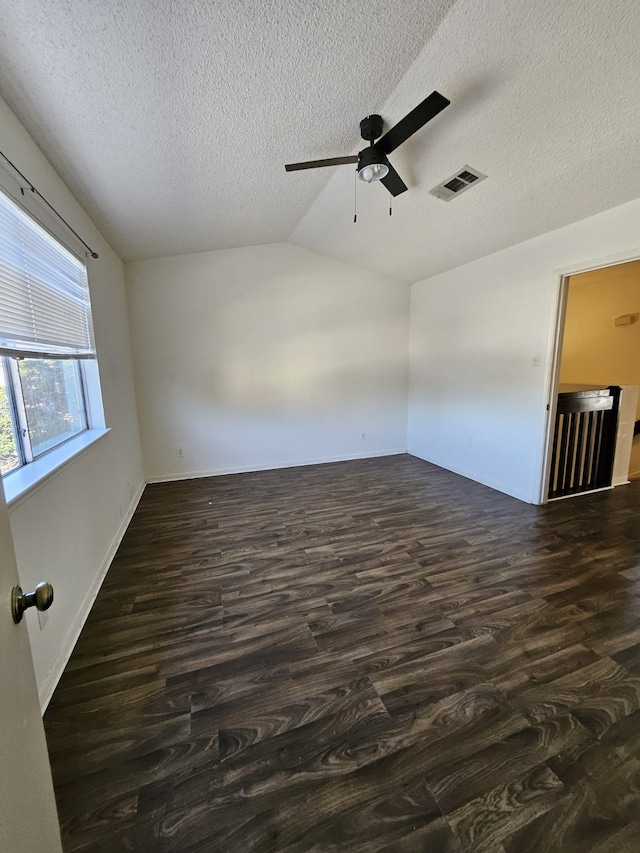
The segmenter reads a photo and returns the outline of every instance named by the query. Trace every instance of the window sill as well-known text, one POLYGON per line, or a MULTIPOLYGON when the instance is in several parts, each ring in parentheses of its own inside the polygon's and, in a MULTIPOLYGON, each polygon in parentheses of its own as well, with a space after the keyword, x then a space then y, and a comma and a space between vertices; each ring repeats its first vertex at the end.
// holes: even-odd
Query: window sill
POLYGON ((13 507, 34 491, 108 435, 110 428, 87 430, 47 453, 40 458, 7 475, 3 479, 3 483, 6 502, 9 507, 13 507))

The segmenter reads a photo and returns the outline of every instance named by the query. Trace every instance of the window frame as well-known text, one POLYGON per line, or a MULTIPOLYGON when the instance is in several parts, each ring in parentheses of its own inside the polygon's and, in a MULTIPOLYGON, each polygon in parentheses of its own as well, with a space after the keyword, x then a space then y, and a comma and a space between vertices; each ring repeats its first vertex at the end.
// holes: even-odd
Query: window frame
MULTIPOLYGON (((59 433, 62 437, 45 450, 35 451, 30 427, 28 409, 25 401, 24 380, 20 370, 20 362, 28 359, 18 354, 14 356, 0 356, 3 363, 5 377, 7 381, 7 394, 11 411, 14 417, 13 428, 17 454, 21 462, 14 468, 2 476, 7 476, 19 467, 31 463, 48 452, 90 428, 84 373, 80 359, 66 358, 55 359, 59 361, 68 361, 72 363, 79 392, 78 397, 80 405, 81 428, 69 434, 59 433)), ((29 356, 28 361, 49 361, 54 360, 46 356, 38 357, 29 356)))
MULTIPOLYGON (((5 374, 8 400, 19 464, 0 478, 9 506, 19 500, 86 451, 110 432, 105 423, 103 403, 97 355, 95 351, 90 355, 59 354, 58 358, 75 362, 74 368, 79 385, 82 410, 83 429, 68 436, 42 452, 34 454, 22 394, 22 384, 18 363, 21 358, 51 360, 51 354, 15 350, 15 355, 4 351, 0 357, 1 368, 5 374), (19 434, 26 429, 27 449, 25 449, 25 436, 19 434), (17 395, 14 382, 21 391, 17 395)), ((38 226, 85 266, 89 301, 91 306, 91 278, 84 248, 69 234, 63 233, 60 225, 34 194, 19 185, 10 174, 0 167, 0 192, 16 205, 38 226)), ((92 314, 89 321, 93 324, 92 314)))

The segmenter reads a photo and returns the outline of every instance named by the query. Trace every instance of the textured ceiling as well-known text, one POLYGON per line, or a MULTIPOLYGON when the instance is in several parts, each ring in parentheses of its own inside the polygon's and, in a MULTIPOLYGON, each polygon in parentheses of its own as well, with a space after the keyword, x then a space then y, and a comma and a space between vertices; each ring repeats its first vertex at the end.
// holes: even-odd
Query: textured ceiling
POLYGON ((636 0, 509 0, 303 0, 2 0, 0 23, 0 91, 123 258, 136 259, 287 240, 406 281, 413 281, 640 196, 640 8, 636 0), (395 200, 393 217, 388 217, 388 196, 381 186, 358 183, 358 223, 353 224, 354 174, 350 166, 286 174, 283 163, 353 153, 359 149, 358 121, 377 110, 391 126, 435 88, 453 104, 390 157, 410 189, 395 200), (466 163, 488 175, 489 179, 448 204, 431 197, 427 191, 466 163))

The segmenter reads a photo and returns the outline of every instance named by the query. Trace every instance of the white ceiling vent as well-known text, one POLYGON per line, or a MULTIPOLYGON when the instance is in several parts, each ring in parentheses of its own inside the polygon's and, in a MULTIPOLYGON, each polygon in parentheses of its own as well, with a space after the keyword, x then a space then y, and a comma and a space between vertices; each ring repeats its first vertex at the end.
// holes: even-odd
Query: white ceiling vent
POLYGON ((474 185, 484 180, 487 176, 468 166, 464 166, 461 170, 432 189, 429 193, 445 201, 449 201, 455 197, 460 195, 474 185))

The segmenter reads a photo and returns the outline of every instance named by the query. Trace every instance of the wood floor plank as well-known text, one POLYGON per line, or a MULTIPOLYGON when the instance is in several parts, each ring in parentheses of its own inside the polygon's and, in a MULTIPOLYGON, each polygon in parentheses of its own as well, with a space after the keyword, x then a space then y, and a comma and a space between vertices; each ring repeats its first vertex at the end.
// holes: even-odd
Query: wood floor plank
POLYGON ((531 506, 409 456, 400 456, 150 485, 146 489, 44 718, 66 853, 475 853, 636 853, 640 848, 640 483, 539 507, 531 506))
POLYGON ((449 822, 462 847, 479 853, 494 850, 499 842, 523 828, 557 804, 564 791, 563 783, 545 764, 533 768, 520 777, 498 785, 482 796, 467 802, 448 815, 449 822))

